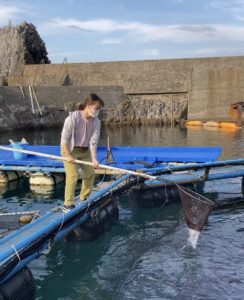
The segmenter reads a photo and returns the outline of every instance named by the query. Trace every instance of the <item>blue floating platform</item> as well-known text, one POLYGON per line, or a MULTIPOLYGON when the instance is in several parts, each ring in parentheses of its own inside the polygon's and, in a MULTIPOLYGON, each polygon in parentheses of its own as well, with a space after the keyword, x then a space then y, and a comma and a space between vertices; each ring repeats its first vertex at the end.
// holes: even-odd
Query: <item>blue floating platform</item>
MULTIPOLYGON (((132 164, 143 165, 142 162, 153 164, 163 162, 167 163, 172 162, 179 162, 184 163, 193 162, 197 163, 212 162, 218 158, 221 152, 221 147, 148 147, 138 146, 134 147, 122 146, 120 147, 112 147, 111 149, 115 163, 111 165, 122 166, 126 166, 129 168, 134 168, 132 164)), ((5 166, 31 166, 44 167, 63 168, 63 162, 36 156, 34 155, 28 155, 27 158, 21 159, 15 159, 12 151, 0 150, 0 165, 5 166)), ((53 155, 60 155, 60 146, 52 146, 44 145, 40 146, 34 145, 30 145, 26 150, 53 155)), ((106 164, 107 147, 98 147, 98 159, 101 164, 106 164)))

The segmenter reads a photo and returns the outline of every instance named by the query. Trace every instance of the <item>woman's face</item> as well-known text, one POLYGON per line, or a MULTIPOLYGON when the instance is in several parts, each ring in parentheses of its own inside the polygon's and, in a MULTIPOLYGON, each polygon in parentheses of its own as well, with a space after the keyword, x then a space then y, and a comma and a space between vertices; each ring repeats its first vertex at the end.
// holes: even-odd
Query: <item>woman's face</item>
POLYGON ((90 116, 96 118, 94 117, 98 117, 100 110, 100 106, 98 102, 94 103, 96 104, 88 105, 88 108, 90 116))

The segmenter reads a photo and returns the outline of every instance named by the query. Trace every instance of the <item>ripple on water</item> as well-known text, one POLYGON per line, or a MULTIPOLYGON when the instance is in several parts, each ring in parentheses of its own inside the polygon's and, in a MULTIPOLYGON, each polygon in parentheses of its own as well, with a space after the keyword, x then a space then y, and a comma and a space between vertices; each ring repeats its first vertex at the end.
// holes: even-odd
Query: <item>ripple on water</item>
POLYGON ((244 213, 232 211, 226 219, 221 223, 217 222, 221 215, 210 217, 211 227, 207 230, 203 230, 199 237, 199 242, 196 249, 188 248, 184 248, 187 237, 187 230, 184 225, 179 227, 168 236, 163 237, 155 247, 153 247, 141 256, 134 268, 129 272, 121 289, 121 298, 128 299, 193 299, 243 299, 244 293, 244 267, 241 260, 244 250, 244 243, 241 241, 244 234, 235 230, 241 224, 237 221, 234 227, 232 222, 235 217, 243 221, 244 213))

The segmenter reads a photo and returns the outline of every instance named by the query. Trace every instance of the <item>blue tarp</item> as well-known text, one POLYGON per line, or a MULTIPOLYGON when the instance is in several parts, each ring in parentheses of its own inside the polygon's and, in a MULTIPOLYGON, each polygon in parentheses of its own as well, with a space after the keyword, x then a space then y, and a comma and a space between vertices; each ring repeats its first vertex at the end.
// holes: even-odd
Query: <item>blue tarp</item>
MULTIPOLYGON (((141 164, 141 161, 153 164, 157 162, 197 162, 195 163, 215 161, 219 156, 221 152, 221 147, 149 147, 137 146, 135 147, 113 147, 111 148, 116 164, 124 164, 137 163, 141 164)), ((0 150, 0 165, 25 166, 60 167, 64 167, 62 162, 32 155, 28 155, 27 159, 19 160, 14 159, 13 152, 2 150, 0 150)), ((30 145, 27 150, 44 153, 52 155, 60 155, 60 146, 49 146, 45 145, 39 146, 32 146, 30 145)), ((98 159, 100 163, 105 164, 106 161, 107 147, 98 147, 98 159)))

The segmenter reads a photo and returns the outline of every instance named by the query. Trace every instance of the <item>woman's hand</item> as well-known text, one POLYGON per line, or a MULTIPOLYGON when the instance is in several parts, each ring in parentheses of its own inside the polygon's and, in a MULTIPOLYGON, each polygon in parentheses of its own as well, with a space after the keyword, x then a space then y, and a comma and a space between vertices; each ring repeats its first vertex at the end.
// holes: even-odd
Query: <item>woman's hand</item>
POLYGON ((73 163, 74 163, 74 159, 75 160, 72 155, 70 155, 70 154, 66 156, 68 162, 73 163))
POLYGON ((92 160, 93 166, 96 170, 99 166, 99 163, 96 158, 93 158, 92 160))
POLYGON ((62 156, 64 156, 68 162, 73 163, 74 163, 74 159, 75 160, 73 156, 71 154, 69 150, 67 145, 65 144, 60 145, 62 146, 62 152, 61 150, 62 156))

